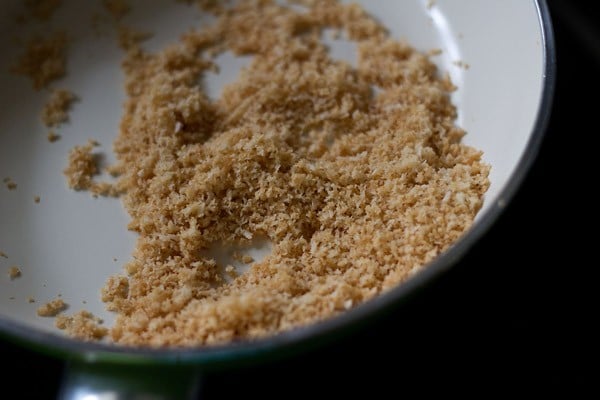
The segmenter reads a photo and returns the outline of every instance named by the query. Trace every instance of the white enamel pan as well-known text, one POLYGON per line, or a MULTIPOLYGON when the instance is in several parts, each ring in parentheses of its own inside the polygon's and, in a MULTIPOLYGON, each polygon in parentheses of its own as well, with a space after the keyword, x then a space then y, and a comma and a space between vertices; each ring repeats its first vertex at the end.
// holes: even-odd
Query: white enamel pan
MULTIPOLYGON (((135 236, 126 229, 128 218, 118 199, 94 199, 88 194, 68 190, 63 173, 69 149, 93 138, 101 143, 110 163, 112 142, 117 134, 124 96, 120 66, 122 53, 116 46, 112 26, 101 18, 92 23, 92 14, 101 11, 100 1, 66 1, 48 25, 55 28, 66 28, 74 39, 69 52, 68 75, 54 86, 72 89, 82 99, 74 105, 70 123, 61 128, 61 141, 49 143, 39 115, 48 92, 36 92, 29 81, 8 71, 22 47, 17 40, 41 27, 35 23, 20 26, 16 20, 22 0, 4 0, 0 4, 0 179, 10 178, 18 187, 11 191, 0 180, 0 248, 9 258, 0 257, 0 336, 68 362, 61 395, 64 399, 103 398, 118 399, 151 392, 157 399, 191 395, 201 371, 295 352, 321 343, 386 311, 460 261, 497 219, 518 188, 535 156, 548 120, 554 85, 554 56, 552 30, 547 6, 544 0, 397 0, 357 1, 389 27, 396 38, 403 38, 420 50, 442 49, 442 53, 434 58, 442 72, 448 72, 458 89, 453 98, 459 112, 457 123, 467 131, 465 142, 484 151, 486 161, 491 165, 491 186, 475 224, 462 239, 409 281, 379 297, 330 320, 258 341, 207 348, 165 349, 122 348, 108 343, 89 343, 70 339, 55 328, 52 319, 37 317, 36 307, 60 294, 70 306, 69 313, 85 308, 110 324, 114 317, 106 311, 98 292, 108 277, 120 271, 133 250, 135 236), (12 265, 21 267, 22 276, 11 281, 7 271, 12 265)), ((191 27, 207 23, 208 17, 184 4, 170 0, 144 1, 132 1, 132 12, 125 20, 128 24, 156 33, 147 46, 159 50, 191 27)), ((224 82, 234 77, 245 60, 229 59, 222 66, 222 73, 209 82, 209 89, 216 93, 224 82)), ((334 54, 352 60, 353 48, 343 43, 333 43, 334 54)))

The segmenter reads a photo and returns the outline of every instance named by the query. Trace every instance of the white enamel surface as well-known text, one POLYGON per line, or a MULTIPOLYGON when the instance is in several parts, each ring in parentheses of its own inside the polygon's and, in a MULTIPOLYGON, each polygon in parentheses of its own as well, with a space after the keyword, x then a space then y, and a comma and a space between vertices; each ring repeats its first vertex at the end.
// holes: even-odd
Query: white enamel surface
MULTIPOLYGON (((46 139, 47 130, 40 124, 39 115, 48 92, 34 92, 28 79, 7 73, 20 50, 14 40, 42 27, 31 23, 25 29, 14 23, 20 0, 5 0, 0 6, 0 248, 9 258, 0 258, 0 316, 54 333, 53 320, 36 317, 37 306, 61 294, 72 312, 85 308, 111 322, 112 316, 104 310, 99 293, 107 277, 122 270, 122 265, 129 259, 136 237, 126 230, 128 218, 119 201, 111 199, 94 199, 88 194, 69 191, 62 174, 70 148, 93 138, 101 143, 108 162, 112 159, 111 144, 117 133, 124 97, 120 67, 122 52, 116 47, 114 30, 108 18, 96 24, 92 23, 92 14, 104 15, 98 1, 64 1, 65 5, 49 24, 66 29, 74 40, 69 51, 68 75, 53 86, 73 90, 81 99, 71 112, 71 122, 59 130, 63 139, 51 145, 46 139), (11 282, 6 273, 11 265, 20 267, 23 276, 11 282), (18 185, 17 190, 9 192, 1 180, 10 176, 18 185), (34 196, 41 196, 40 205, 34 202, 34 196), (37 302, 28 303, 31 296, 37 302)), ((486 198, 486 208, 499 201, 499 194, 514 172, 531 135, 541 97, 544 65, 542 35, 536 7, 532 0, 437 0, 428 8, 429 0, 359 1, 387 25, 395 37, 404 38, 420 50, 443 49, 442 54, 434 58, 442 72, 448 72, 459 89, 453 97, 460 114, 458 124, 467 130, 466 142, 483 150, 487 161, 492 165, 491 187, 486 198), (469 63, 469 70, 455 64, 456 60, 469 63)), ((147 46, 156 50, 173 41, 189 28, 211 21, 193 9, 168 0, 151 1, 132 1, 134 12, 123 21, 127 24, 156 33, 147 46)), ((217 96, 222 83, 235 78, 238 68, 247 61, 224 55, 221 75, 211 77, 208 86, 212 96, 217 96)), ((344 44, 335 47, 334 55, 353 60, 352 46, 344 44)))

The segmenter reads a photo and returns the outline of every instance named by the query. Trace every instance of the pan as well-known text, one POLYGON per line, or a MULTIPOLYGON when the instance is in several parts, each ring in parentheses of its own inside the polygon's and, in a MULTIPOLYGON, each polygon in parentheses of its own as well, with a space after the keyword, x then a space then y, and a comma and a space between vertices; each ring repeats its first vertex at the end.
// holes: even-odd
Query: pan
MULTIPOLYGON (((191 28, 209 25, 215 18, 185 3, 162 0, 154 2, 64 2, 58 9, 44 8, 44 0, 26 10, 19 0, 1 2, 0 103, 0 220, 0 334, 5 339, 68 362, 60 396, 65 399, 102 398, 135 398, 146 395, 152 398, 193 398, 203 371, 229 367, 277 357, 287 357, 312 347, 321 346, 336 337, 368 324, 456 265, 498 218, 519 187, 535 157, 548 120, 555 79, 555 64, 551 22, 545 1, 459 0, 357 1, 388 28, 392 37, 404 40, 419 51, 428 52, 442 74, 446 72, 457 89, 451 95, 458 112, 456 124, 466 130, 465 143, 483 151, 484 161, 490 164, 490 186, 474 223, 455 243, 404 283, 335 317, 256 340, 192 347, 161 346, 157 347, 125 346, 70 338, 55 327, 54 319, 40 317, 36 311, 42 304, 56 298, 64 299, 71 309, 87 309, 110 327, 115 317, 101 300, 100 289, 109 276, 122 272, 123 264, 130 259, 137 235, 127 230, 128 217, 119 200, 69 190, 63 172, 70 149, 90 139, 99 142, 107 165, 114 161, 110 146, 117 136, 125 99, 121 66, 124 52, 115 45, 117 28, 125 24, 153 34, 145 43, 150 50, 160 50, 191 28), (50 94, 47 89, 35 90, 30 79, 15 72, 14 65, 29 38, 65 30, 70 44, 66 75, 55 82, 57 87, 67 87, 79 96, 70 109, 69 122, 62 125, 58 134, 44 125, 39 116, 50 94)), ((249 62, 242 56, 223 60, 220 73, 207 81, 207 91, 217 93, 249 62)), ((332 35, 330 47, 334 56, 351 61, 357 56, 354 47, 332 35)))

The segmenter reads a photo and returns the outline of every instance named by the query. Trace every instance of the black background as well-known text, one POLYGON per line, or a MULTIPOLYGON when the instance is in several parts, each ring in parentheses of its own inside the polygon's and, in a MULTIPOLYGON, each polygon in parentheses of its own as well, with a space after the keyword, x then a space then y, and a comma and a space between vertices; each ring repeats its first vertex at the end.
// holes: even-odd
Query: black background
MULTIPOLYGON (((596 165, 599 155, 595 140, 598 133, 600 73, 600 16, 592 1, 550 0, 557 48, 558 75, 555 99, 549 129, 536 162, 518 194, 498 223, 458 266, 388 317, 328 347, 283 361, 206 375, 202 392, 208 399, 238 396, 268 399, 295 397, 353 397, 361 393, 369 393, 369 398, 402 397, 407 391, 425 394, 431 391, 488 396, 503 391, 517 395, 527 391, 568 390, 571 394, 591 388, 595 345, 591 327, 600 314, 593 308, 594 282, 590 273, 597 267, 596 198, 593 194, 599 180, 596 165)), ((13 398, 55 398, 60 382, 64 363, 0 341, 0 358, 5 367, 1 382, 36 382, 9 386, 17 391, 13 398)))

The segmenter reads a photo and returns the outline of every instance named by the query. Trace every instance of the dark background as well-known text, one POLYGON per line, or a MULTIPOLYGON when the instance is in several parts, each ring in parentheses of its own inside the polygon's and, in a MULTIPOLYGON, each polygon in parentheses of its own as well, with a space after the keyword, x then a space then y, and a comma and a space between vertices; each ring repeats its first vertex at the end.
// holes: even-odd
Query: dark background
MULTIPOLYGON (((600 313, 593 309, 594 285, 590 272, 598 266, 595 243, 598 237, 594 190, 598 181, 598 169, 592 166, 599 157, 595 142, 598 131, 600 73, 600 13, 593 7, 594 1, 550 0, 557 49, 558 75, 555 99, 549 129, 536 162, 518 194, 498 223, 458 266, 388 317, 328 347, 286 360, 228 372, 207 374, 202 393, 209 399, 234 396, 269 399, 296 397, 352 397, 360 393, 370 393, 369 398, 400 397, 408 390, 425 394, 431 391, 487 396, 503 391, 518 395, 523 391, 567 390, 572 394, 586 390, 593 381, 594 339, 591 328, 600 313)), ((7 369, 2 374, 2 383, 35 379, 35 384, 12 386, 20 392, 15 398, 55 398, 60 383, 63 366, 61 362, 0 341, 0 358, 7 369)))

